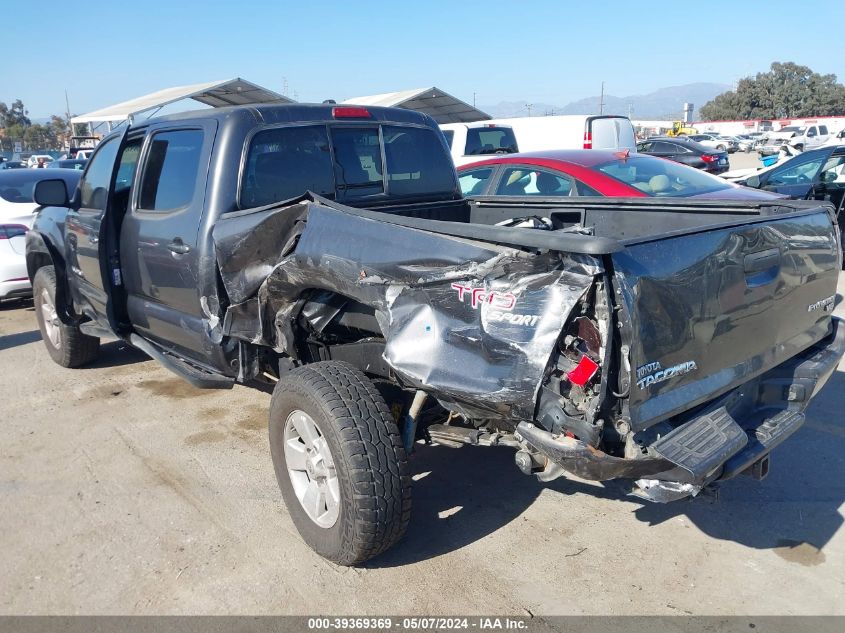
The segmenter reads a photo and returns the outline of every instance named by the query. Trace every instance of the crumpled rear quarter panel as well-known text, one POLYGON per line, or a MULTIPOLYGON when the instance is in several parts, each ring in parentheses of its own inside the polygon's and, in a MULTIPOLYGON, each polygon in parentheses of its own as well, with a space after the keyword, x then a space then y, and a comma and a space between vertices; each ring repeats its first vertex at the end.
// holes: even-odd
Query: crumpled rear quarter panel
POLYGON ((219 220, 213 231, 220 275, 231 302, 224 325, 229 336, 268 346, 295 357, 293 323, 304 294, 313 289, 331 290, 374 308, 386 342, 384 358, 404 384, 422 387, 449 406, 472 417, 533 419, 536 395, 556 342, 570 312, 602 271, 600 258, 547 252, 541 254, 402 226, 355 215, 355 209, 308 200, 235 214, 219 220))

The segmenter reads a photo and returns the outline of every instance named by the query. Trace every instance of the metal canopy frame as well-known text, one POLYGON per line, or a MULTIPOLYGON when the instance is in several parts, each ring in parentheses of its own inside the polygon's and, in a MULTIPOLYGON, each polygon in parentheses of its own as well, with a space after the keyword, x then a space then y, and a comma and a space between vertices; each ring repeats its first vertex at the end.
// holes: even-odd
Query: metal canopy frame
POLYGON ((482 121, 491 119, 490 115, 435 87, 431 87, 397 92, 351 98, 342 103, 367 106, 399 107, 424 113, 430 115, 439 124, 482 121))
POLYGON ((186 99, 190 99, 212 107, 219 107, 265 103, 295 103, 292 99, 284 96, 240 78, 168 88, 72 118, 72 123, 108 123, 110 130, 116 124, 129 120, 141 114, 146 114, 148 118, 159 112, 165 106, 186 99))

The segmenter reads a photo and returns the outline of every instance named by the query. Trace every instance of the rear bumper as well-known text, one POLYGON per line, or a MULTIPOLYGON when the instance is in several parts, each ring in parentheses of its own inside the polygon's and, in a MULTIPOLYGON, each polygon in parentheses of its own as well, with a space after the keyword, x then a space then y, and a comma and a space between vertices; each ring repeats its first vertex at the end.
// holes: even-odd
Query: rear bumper
POLYGON ((640 458, 630 459, 611 456, 577 439, 556 436, 530 423, 521 422, 516 430, 525 442, 565 471, 586 479, 599 480, 622 478, 637 480, 634 493, 650 500, 664 502, 695 495, 705 486, 717 480, 725 480, 750 470, 803 425, 808 404, 828 381, 845 353, 845 325, 839 318, 832 318, 832 331, 825 339, 751 382, 720 398, 703 412, 680 425, 647 446, 647 452, 640 458))

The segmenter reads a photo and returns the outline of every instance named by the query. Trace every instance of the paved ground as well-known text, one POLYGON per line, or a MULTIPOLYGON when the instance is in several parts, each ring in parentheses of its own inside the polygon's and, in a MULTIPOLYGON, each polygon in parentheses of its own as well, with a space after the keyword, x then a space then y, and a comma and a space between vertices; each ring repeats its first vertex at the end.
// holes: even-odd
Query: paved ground
POLYGON ((516 471, 511 450, 426 448, 414 455, 414 518, 408 535, 399 546, 364 569, 337 568, 316 556, 301 542, 280 499, 270 463, 266 427, 267 393, 240 387, 224 393, 195 390, 140 354, 115 343, 105 344, 100 362, 88 369, 66 370, 52 364, 40 342, 31 305, 0 307, 0 362, 3 439, 0 450, 0 614, 130 613, 289 614, 325 613, 676 614, 845 614, 845 532, 842 528, 845 487, 844 366, 812 406, 807 426, 774 454, 771 476, 760 484, 743 477, 723 487, 720 502, 702 499, 665 506, 646 505, 610 487, 560 480, 546 487, 516 471))

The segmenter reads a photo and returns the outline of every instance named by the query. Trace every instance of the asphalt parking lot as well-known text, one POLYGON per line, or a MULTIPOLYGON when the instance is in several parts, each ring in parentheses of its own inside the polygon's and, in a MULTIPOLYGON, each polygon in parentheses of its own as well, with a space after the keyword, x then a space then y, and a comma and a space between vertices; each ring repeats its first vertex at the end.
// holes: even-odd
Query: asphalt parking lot
POLYGON ((424 447, 414 455, 414 517, 407 537, 394 549, 360 570, 334 566, 317 556, 300 540, 280 498, 269 457, 266 415, 270 395, 240 385, 231 391, 198 391, 138 352, 115 342, 106 343, 98 363, 85 369, 64 370, 51 362, 40 340, 31 303, 0 306, 0 364, 3 438, 0 453, 0 578, 0 612, 7 614, 537 614, 845 614, 845 461, 844 364, 811 407, 806 426, 773 454, 771 475, 761 483, 742 477, 723 486, 718 500, 708 497, 659 507, 628 497, 619 488, 561 479, 545 487, 517 471, 511 449, 424 447))

